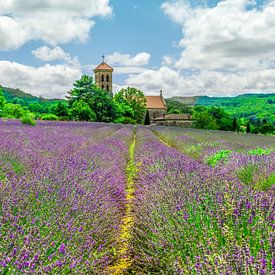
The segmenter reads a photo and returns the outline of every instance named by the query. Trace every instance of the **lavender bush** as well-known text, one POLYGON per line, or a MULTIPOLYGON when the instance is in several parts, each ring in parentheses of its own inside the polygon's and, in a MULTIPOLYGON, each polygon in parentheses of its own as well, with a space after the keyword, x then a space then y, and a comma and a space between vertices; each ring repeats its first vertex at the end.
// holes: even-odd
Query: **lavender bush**
POLYGON ((274 182, 275 144, 274 137, 243 135, 233 133, 164 127, 151 128, 99 123, 61 122, 38 122, 36 126, 31 127, 15 120, 0 120, 0 274, 67 274, 253 274, 273 274, 275 270, 274 223, 274 182))
POLYGON ((272 193, 256 191, 248 185, 243 185, 234 175, 227 173, 222 173, 208 165, 193 159, 162 143, 148 129, 139 129, 137 151, 136 155, 137 161, 142 163, 137 181, 137 185, 135 206, 136 220, 132 245, 135 262, 135 269, 142 274, 194 274, 198 273, 243 274, 270 274, 274 269, 274 197, 272 193))
POLYGON ((51 123, 42 123, 34 128, 20 126, 14 122, 2 124, 0 130, 0 170, 0 271, 5 272, 16 273, 20 272, 29 273, 65 273, 69 272, 82 273, 99 273, 110 263, 119 228, 123 213, 125 194, 125 173, 128 156, 128 145, 132 136, 132 127, 108 126, 101 124, 51 123))

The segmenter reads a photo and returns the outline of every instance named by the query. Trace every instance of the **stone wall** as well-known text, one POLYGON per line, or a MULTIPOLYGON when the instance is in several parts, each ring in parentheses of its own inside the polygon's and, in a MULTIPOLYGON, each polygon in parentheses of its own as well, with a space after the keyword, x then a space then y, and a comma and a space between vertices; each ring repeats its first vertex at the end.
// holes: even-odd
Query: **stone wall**
POLYGON ((150 123, 153 124, 155 123, 154 119, 157 118, 164 116, 166 114, 166 110, 164 109, 148 109, 150 117, 150 123))
POLYGON ((165 120, 160 120, 156 121, 157 126, 158 125, 165 126, 179 126, 187 128, 191 128, 192 126, 192 120, 167 120, 163 119, 165 120))

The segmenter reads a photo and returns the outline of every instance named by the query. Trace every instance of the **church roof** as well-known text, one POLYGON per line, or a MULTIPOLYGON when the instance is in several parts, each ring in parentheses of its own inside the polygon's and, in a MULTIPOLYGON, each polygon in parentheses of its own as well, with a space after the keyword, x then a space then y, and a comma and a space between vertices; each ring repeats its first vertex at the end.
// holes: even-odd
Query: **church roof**
POLYGON ((147 105, 147 109, 166 109, 166 105, 162 96, 161 95, 159 96, 145 96, 147 105))
POLYGON ((104 62, 103 62, 97 66, 94 70, 95 71, 102 70, 109 71, 113 71, 113 68, 111 66, 104 62))

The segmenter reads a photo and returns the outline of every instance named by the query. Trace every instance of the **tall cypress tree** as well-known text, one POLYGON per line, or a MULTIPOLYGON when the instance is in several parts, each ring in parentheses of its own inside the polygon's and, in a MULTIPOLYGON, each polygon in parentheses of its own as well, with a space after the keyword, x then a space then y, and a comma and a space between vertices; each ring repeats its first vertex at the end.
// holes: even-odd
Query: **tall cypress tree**
POLYGON ((246 131, 246 133, 250 133, 251 131, 250 122, 248 120, 246 131))
POLYGON ((233 123, 232 127, 233 131, 237 131, 238 125, 237 126, 237 121, 236 116, 235 118, 234 116, 233 123))

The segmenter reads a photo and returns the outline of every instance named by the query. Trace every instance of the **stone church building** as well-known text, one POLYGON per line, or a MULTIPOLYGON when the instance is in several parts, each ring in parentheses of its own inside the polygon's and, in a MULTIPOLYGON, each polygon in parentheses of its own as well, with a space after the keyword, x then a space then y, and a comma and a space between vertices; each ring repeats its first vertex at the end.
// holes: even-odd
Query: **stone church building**
MULTIPOLYGON (((150 125, 148 124, 153 124, 155 123, 155 119, 160 117, 164 117, 167 112, 167 107, 161 91, 160 90, 160 95, 156 96, 146 96, 147 111, 146 113, 145 120, 145 124, 150 125)), ((95 81, 96 85, 102 89, 108 91, 112 96, 113 94, 113 73, 114 69, 104 61, 104 55, 103 58, 103 62, 98 65, 94 70, 95 77, 95 81)))
POLYGON ((160 91, 160 95, 156 96, 145 96, 146 100, 147 108, 147 110, 145 118, 145 123, 146 125, 153 124, 155 123, 155 119, 161 117, 165 116, 167 112, 167 108, 166 103, 163 96, 162 91, 160 91))

